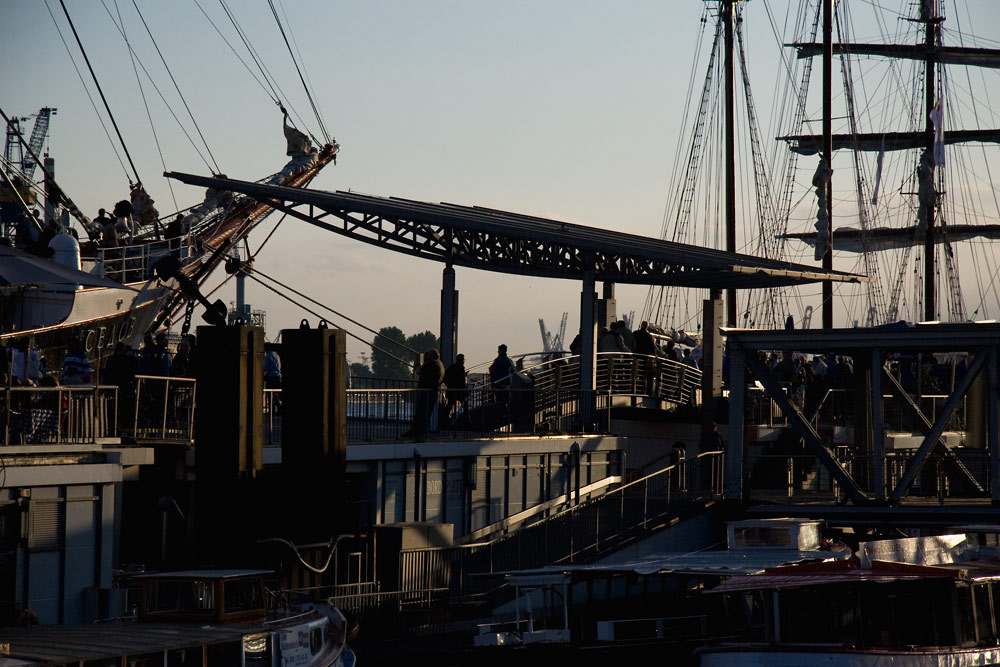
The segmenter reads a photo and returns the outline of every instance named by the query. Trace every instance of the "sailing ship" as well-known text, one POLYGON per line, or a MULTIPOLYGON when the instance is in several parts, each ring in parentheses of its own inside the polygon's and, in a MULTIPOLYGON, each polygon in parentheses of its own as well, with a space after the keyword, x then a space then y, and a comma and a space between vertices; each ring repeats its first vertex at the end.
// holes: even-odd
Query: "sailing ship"
MULTIPOLYGON (((138 178, 131 184, 129 198, 116 205, 113 219, 128 238, 128 243, 107 243, 106 221, 92 220, 56 185, 48 155, 42 183, 32 181, 33 166, 41 164, 39 132, 33 132, 30 143, 22 136, 17 122, 3 113, 7 126, 7 155, 2 166, 5 244, 0 272, 0 338, 5 346, 36 352, 49 373, 59 369, 68 349, 79 346, 95 363, 111 355, 118 343, 136 348, 148 331, 173 324, 184 309, 184 329, 189 328, 195 304, 205 305, 205 321, 223 324, 226 311, 223 301, 209 302, 199 290, 214 269, 224 263, 238 245, 273 211, 272 206, 245 196, 209 189, 201 203, 176 214, 161 217, 138 178), (39 219, 31 206, 36 199, 44 200, 45 218, 39 219), (16 147, 23 160, 10 160, 11 147, 16 147), (71 235, 70 216, 77 225, 71 235), (9 214, 13 205, 17 219, 9 214)), ((335 163, 340 146, 332 138, 322 142, 290 125, 287 110, 281 105, 288 160, 280 170, 265 179, 268 184, 305 188, 331 162, 335 163)), ((42 109, 47 125, 52 109, 42 109)))
MULTIPOLYGON (((1000 140, 1000 123, 986 101, 997 81, 989 79, 1000 66, 1000 48, 975 36, 968 4, 929 0, 855 4, 805 0, 790 7, 773 112, 776 142, 769 148, 764 144, 750 85, 744 35, 747 2, 723 0, 705 5, 715 30, 700 100, 692 96, 693 120, 664 221, 663 237, 681 241, 701 232, 707 245, 726 237, 735 250, 792 261, 836 261, 836 268, 869 275, 872 284, 837 286, 837 293, 810 294, 799 288, 776 291, 732 294, 728 325, 777 328, 792 314, 797 326, 808 327, 821 302, 836 313, 837 325, 872 326, 898 321, 965 321, 995 317, 1000 301, 992 285, 998 263, 996 239, 1000 237, 1000 202, 989 168, 1000 140), (747 122, 748 135, 729 138, 734 117, 747 122), (740 194, 740 208, 717 201, 731 188, 740 194), (705 187, 704 171, 720 175, 720 182, 705 187), (857 38, 855 32, 877 29, 878 38, 857 38), (724 166, 731 168, 733 184, 722 183, 724 166), (830 44, 828 60, 820 67, 826 40, 830 44), (830 73, 818 87, 819 70, 830 73)), ((642 317, 675 327, 699 316, 700 299, 673 290, 650 290, 642 317)))

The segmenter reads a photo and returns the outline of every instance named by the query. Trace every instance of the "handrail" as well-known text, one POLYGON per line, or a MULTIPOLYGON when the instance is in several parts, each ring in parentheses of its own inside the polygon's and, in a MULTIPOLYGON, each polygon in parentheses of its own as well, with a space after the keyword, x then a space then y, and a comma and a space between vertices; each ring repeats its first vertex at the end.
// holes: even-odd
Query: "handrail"
POLYGON ((621 482, 622 477, 618 475, 612 475, 582 487, 577 490, 573 490, 527 509, 461 537, 457 544, 467 544, 470 540, 474 541, 515 526, 540 513, 570 502, 573 495, 587 495, 601 489, 621 482))

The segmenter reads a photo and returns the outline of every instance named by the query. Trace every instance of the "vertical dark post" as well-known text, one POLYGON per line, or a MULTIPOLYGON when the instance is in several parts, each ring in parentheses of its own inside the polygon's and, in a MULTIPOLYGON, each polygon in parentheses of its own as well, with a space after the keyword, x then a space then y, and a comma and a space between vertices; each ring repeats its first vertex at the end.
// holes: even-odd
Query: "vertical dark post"
POLYGON ((229 555, 226 551, 249 538, 259 519, 248 523, 247 503, 253 487, 249 480, 256 477, 263 467, 263 328, 247 326, 218 327, 203 326, 197 329, 197 358, 196 375, 198 390, 195 417, 195 461, 198 516, 196 520, 199 556, 206 560, 224 561, 229 555))
MULTIPOLYGON (((921 11, 921 19, 925 24, 925 42, 926 50, 925 73, 925 110, 926 116, 925 125, 926 149, 931 157, 934 153, 935 131, 933 118, 936 96, 935 92, 936 82, 936 48, 939 29, 939 20, 936 10, 936 0, 922 0, 921 11)), ((928 321, 936 320, 935 285, 935 226, 936 200, 934 204, 926 207, 927 221, 924 248, 924 319, 928 321)), ((931 182, 933 188, 933 171, 932 169, 931 182)))
POLYGON ((282 330, 282 473, 287 482, 289 498, 295 498, 295 507, 312 507, 314 512, 288 512, 289 517, 298 516, 300 523, 296 528, 296 539, 327 539, 349 523, 344 515, 346 452, 346 339, 344 330, 299 328, 282 330))
POLYGON ((724 350, 723 340, 719 330, 722 325, 722 302, 718 290, 712 290, 714 298, 703 301, 702 384, 702 435, 704 440, 711 428, 711 423, 717 419, 718 403, 723 394, 722 370, 724 350))
MULTIPOLYGON (((824 186, 826 188, 827 248, 823 256, 822 265, 825 271, 833 271, 833 230, 832 163, 833 152, 832 131, 832 82, 833 74, 832 49, 833 0, 824 0, 823 15, 823 159, 828 177, 824 186)), ((833 328, 833 281, 827 280, 822 282, 822 317, 824 330, 833 328)))
POLYGON ((441 361, 446 367, 453 363, 457 350, 458 328, 458 292, 455 288, 455 270, 449 263, 443 271, 441 298, 440 325, 441 347, 441 361))
POLYGON ((990 463, 990 482, 991 502, 995 505, 1000 505, 1000 417, 998 407, 1000 400, 1000 381, 998 377, 998 351, 997 345, 992 345, 989 349, 989 355, 986 367, 987 378, 986 437, 990 463))
POLYGON ((886 500, 885 449, 885 431, 883 409, 883 391, 882 387, 883 369, 882 353, 880 348, 872 348, 871 353, 871 413, 872 455, 872 483, 875 499, 880 502, 886 500))
POLYGON ((581 333, 580 372, 580 392, 593 392, 596 387, 595 369, 596 365, 596 328, 595 305, 596 298, 595 288, 596 284, 595 273, 593 269, 584 270, 583 279, 583 287, 581 295, 580 323, 581 333))
MULTIPOLYGON (((736 252, 735 138, 734 75, 734 24, 735 0, 724 0, 722 7, 722 17, 725 27, 725 94, 726 116, 725 139, 726 180, 725 184, 726 238, 726 251, 736 252)), ((726 325, 732 327, 736 326, 737 313, 736 288, 726 288, 726 325)))
MULTIPOLYGON (((744 350, 734 345, 730 355, 729 370, 730 397, 728 435, 725 447, 724 463, 725 467, 724 481, 725 485, 724 492, 727 500, 741 500, 749 493, 748 472, 745 462, 746 457, 744 447, 745 395, 746 383, 744 377, 745 371, 744 350)), ((715 465, 707 458, 702 465, 710 464, 715 465)))

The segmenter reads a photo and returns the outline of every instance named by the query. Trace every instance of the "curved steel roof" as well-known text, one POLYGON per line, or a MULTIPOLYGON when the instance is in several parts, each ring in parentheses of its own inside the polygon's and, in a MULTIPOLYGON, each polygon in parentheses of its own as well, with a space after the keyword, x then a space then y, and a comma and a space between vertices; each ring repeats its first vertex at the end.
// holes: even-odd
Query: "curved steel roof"
POLYGON ((276 209, 334 233, 390 250, 458 266, 550 278, 581 279, 585 271, 593 268, 596 280, 623 283, 721 289, 732 287, 739 289, 786 286, 829 279, 840 282, 868 282, 868 277, 836 271, 830 273, 808 266, 738 254, 495 209, 381 197, 341 191, 329 192, 260 184, 232 179, 168 172, 164 175, 190 185, 231 190, 271 203, 276 209))

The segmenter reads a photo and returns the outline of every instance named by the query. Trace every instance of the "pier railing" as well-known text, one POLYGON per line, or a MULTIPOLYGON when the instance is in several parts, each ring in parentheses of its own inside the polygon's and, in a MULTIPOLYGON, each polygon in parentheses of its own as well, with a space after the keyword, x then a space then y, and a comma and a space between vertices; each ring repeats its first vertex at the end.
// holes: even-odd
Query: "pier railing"
MULTIPOLYGON (((701 384, 701 371, 696 367, 658 356, 613 352, 602 352, 597 354, 597 364, 595 368, 595 382, 597 390, 614 395, 650 397, 682 405, 697 403, 701 384)), ((578 354, 559 358, 523 369, 520 373, 530 380, 535 390, 578 390, 580 385, 580 366, 578 354)), ((489 386, 489 376, 485 375, 483 386, 489 386)))
POLYGON ((401 588, 419 590, 447 587, 455 597, 466 597, 484 594, 500 585, 502 573, 564 563, 589 562, 704 508, 706 502, 721 496, 723 489, 723 452, 705 452, 579 504, 487 543, 439 548, 408 549, 400 552, 399 578, 401 588))
POLYGON ((349 442, 386 441, 408 437, 423 436, 439 439, 497 435, 532 435, 558 433, 607 432, 610 424, 610 398, 607 392, 582 392, 578 390, 500 389, 469 389, 457 404, 449 403, 449 392, 423 389, 369 390, 347 390, 347 428, 349 442))
POLYGON ((131 436, 137 441, 181 442, 188 443, 193 442, 194 432, 194 417, 196 382, 193 378, 178 378, 138 375, 134 389, 133 415, 131 436))
POLYGON ((117 412, 117 386, 58 386, 54 387, 12 387, 0 389, 0 436, 4 445, 41 444, 95 444, 118 435, 117 412))

